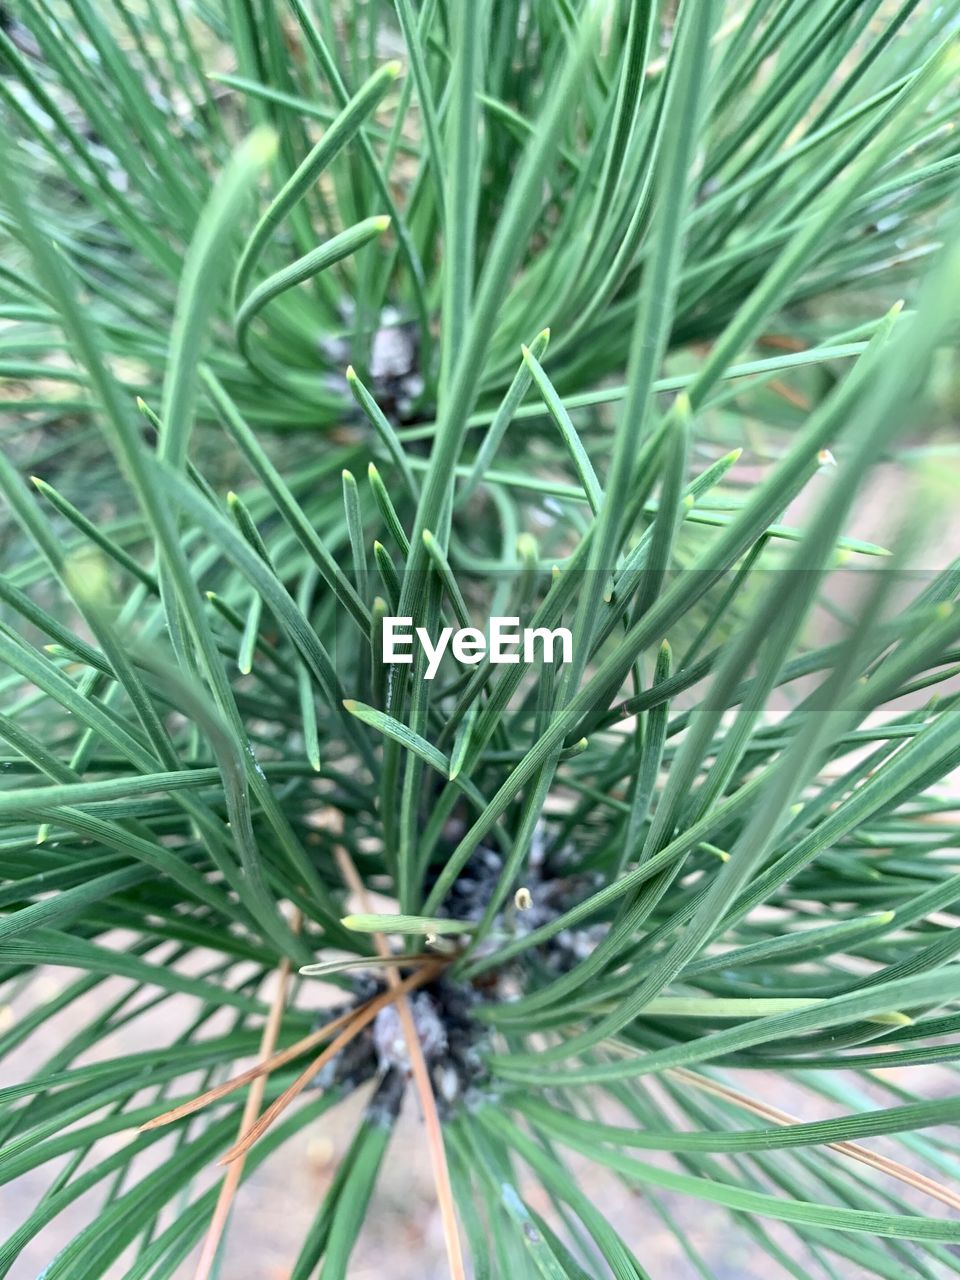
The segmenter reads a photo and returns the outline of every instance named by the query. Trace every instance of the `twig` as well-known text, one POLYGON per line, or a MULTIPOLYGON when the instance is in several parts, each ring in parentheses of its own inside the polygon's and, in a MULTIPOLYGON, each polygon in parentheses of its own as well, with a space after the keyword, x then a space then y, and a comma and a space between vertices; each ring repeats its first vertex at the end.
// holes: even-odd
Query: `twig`
POLYGON ((435 963, 421 966, 418 970, 401 981, 396 989, 388 990, 351 1013, 349 1024, 331 1043, 271 1105, 239 1141, 218 1162, 228 1164, 240 1158, 266 1131, 274 1121, 303 1090, 318 1071, 352 1041, 359 1032, 374 1019, 381 1009, 393 1002, 397 994, 415 989, 436 977, 448 962, 439 959, 435 963))
POLYGON ((357 1010, 350 1009, 287 1048, 258 1063, 252 1067, 173 1109, 146 1122, 140 1126, 140 1132, 164 1126, 196 1112, 260 1077, 265 1076, 303 1055, 328 1038, 354 1016, 357 1010))
MULTIPOLYGON (((397 972, 387 967, 386 979, 393 994, 406 1043, 413 1079, 420 1102, 450 1272, 452 1280, 466 1280, 466 1275, 451 1183, 435 1096, 409 1001, 401 991, 397 972)), ((337 842, 333 849, 346 886, 358 897, 363 912, 368 910, 365 887, 347 850, 337 842)), ((374 933, 374 945, 381 957, 386 958, 391 954, 386 938, 382 933, 374 933)))
MULTIPOLYGON (((195 1273, 195 1280, 209 1280, 234 1199, 240 1182, 245 1161, 241 1158, 231 1164, 221 1185, 215 1209, 208 1228, 195 1273)), ((289 956, 284 956, 279 969, 277 985, 262 1035, 259 1055, 262 1063, 270 1059, 274 1052, 282 1021, 291 967, 289 956)), ((254 1124, 262 1103, 266 1080, 266 1072, 253 1079, 244 1105, 239 1132, 241 1140, 254 1124)), ((299 933, 302 921, 302 913, 297 908, 291 925, 293 933, 299 933)))
MULTIPOLYGON (((960 1196, 932 1178, 913 1170, 897 1161, 873 1152, 853 1142, 843 1141, 823 1144, 828 1148, 868 1165, 936 1199, 954 1210, 960 1210, 960 1196)), ((673 1076, 701 1090, 722 1098, 776 1124, 786 1126, 803 1123, 798 1117, 750 1097, 728 1086, 683 1068, 676 1068, 669 1071, 673 1076)))
POLYGON ((809 398, 792 388, 780 379, 775 379, 768 382, 768 389, 779 395, 790 404, 807 412, 811 410, 809 398))

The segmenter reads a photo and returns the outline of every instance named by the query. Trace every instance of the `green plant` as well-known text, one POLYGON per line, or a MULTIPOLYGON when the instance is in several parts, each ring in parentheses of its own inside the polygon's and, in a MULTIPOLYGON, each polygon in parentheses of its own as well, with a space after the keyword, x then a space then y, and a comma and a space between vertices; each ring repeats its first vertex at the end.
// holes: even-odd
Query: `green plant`
POLYGON ((675 1223, 669 1191, 725 1208, 773 1275, 943 1276, 960 1272, 956 1141, 942 1127, 960 1116, 954 1088, 928 1090, 911 1069, 957 1059, 957 798, 943 781, 960 762, 958 566, 916 574, 920 506, 948 527, 917 462, 951 458, 932 426, 938 353, 956 331, 960 238, 943 206, 955 188, 956 5, 824 0, 596 4, 565 0, 173 3, 24 0, 0 30, 0 93, 5 105, 0 365, 11 392, 0 479, 7 505, 0 652, 4 665, 0 966, 26 1010, 0 1033, 0 1052, 28 1051, 23 1079, 0 1088, 3 1180, 65 1160, 0 1248, 0 1275, 88 1189, 102 1197, 96 1218, 49 1261, 45 1278, 168 1277, 206 1239, 196 1275, 209 1275, 238 1183, 281 1142, 377 1074, 379 1084, 289 1274, 345 1276, 412 1072, 443 1211, 451 1275, 462 1275, 460 1230, 474 1276, 646 1276, 658 1265, 605 1219, 577 1153, 642 1190, 643 1212, 675 1234, 694 1274, 718 1274, 675 1223), (553 666, 386 667, 378 645, 384 616, 410 616, 430 633, 498 614, 572 631, 572 662, 553 666), (909 518, 894 554, 845 533, 873 465, 885 460, 909 518), (195 1011, 186 1029, 132 1056, 110 1050, 118 1030, 159 1026, 178 995, 195 1011), (335 1023, 315 1031, 305 985, 319 977, 342 990, 335 1023), (750 1078, 796 1088, 813 1118, 794 1118, 761 1101, 750 1078), (52 998, 34 988, 35 968, 79 970, 52 998), (31 1047, 65 1013, 73 1028, 47 1057, 31 1047), (274 1069, 245 1075, 249 1096, 219 1086, 258 1055, 274 1069), (899 1158, 859 1142, 895 1133, 899 1158), (366 892, 388 894, 396 909, 371 915, 366 892), (202 1176, 234 1142, 223 1182, 202 1176), (796 499, 804 529, 783 521, 796 499))

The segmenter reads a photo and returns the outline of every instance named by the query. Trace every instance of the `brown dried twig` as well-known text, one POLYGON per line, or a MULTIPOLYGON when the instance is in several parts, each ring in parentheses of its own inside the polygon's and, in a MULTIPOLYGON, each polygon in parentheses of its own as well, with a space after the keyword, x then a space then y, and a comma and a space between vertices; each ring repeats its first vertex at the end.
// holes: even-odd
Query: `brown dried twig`
MULTIPOLYGON (((222 1182, 214 1212, 207 1230, 195 1273, 195 1280, 209 1280, 233 1202, 241 1180, 245 1160, 241 1159, 231 1164, 222 1182)), ((267 1020, 264 1026, 260 1047, 261 1064, 273 1056, 282 1021, 291 967, 289 957, 284 957, 279 968, 278 979, 267 1020)), ((240 1138, 244 1136, 253 1125, 261 1106, 266 1082, 266 1072, 253 1079, 243 1110, 240 1126, 240 1138)), ((299 932, 302 922, 302 914, 297 910, 292 923, 293 932, 299 932)))
POLYGON ((400 981, 395 989, 387 991, 351 1012, 346 1027, 327 1047, 268 1108, 242 1138, 221 1159, 219 1163, 227 1164, 238 1159, 260 1138, 278 1117, 303 1090, 322 1067, 350 1043, 361 1030, 371 1022, 382 1009, 395 1000, 396 996, 415 989, 436 977, 448 961, 438 959, 435 963, 423 965, 412 974, 400 981))
POLYGON ((150 1130, 170 1124, 210 1105, 256 1079, 269 1074, 306 1053, 325 1040, 353 1017, 357 1010, 351 1009, 333 1019, 322 1027, 302 1038, 287 1048, 259 1062, 254 1066, 184 1103, 140 1125, 140 1131, 150 1130))
MULTIPOLYGON (((854 1142, 842 1141, 823 1144, 829 1149, 859 1161, 928 1195, 955 1210, 960 1210, 960 1196, 939 1182, 892 1159, 878 1154, 854 1142)), ((730 1102, 778 1125, 786 1126, 802 1123, 799 1118, 768 1104, 752 1098, 731 1087, 683 1068, 671 1069, 670 1074, 694 1087, 730 1102)))
MULTIPOLYGON (((389 967, 386 971, 386 979, 394 997, 410 1060, 411 1072, 420 1103, 450 1271, 452 1280, 467 1280, 451 1183, 436 1100, 410 1004, 403 993, 397 973, 389 967)), ((346 885, 358 898, 362 910, 368 910, 365 889, 348 851, 337 843, 333 850, 346 885)), ((389 945, 383 933, 374 933, 374 943, 380 956, 385 958, 390 955, 389 945)))

